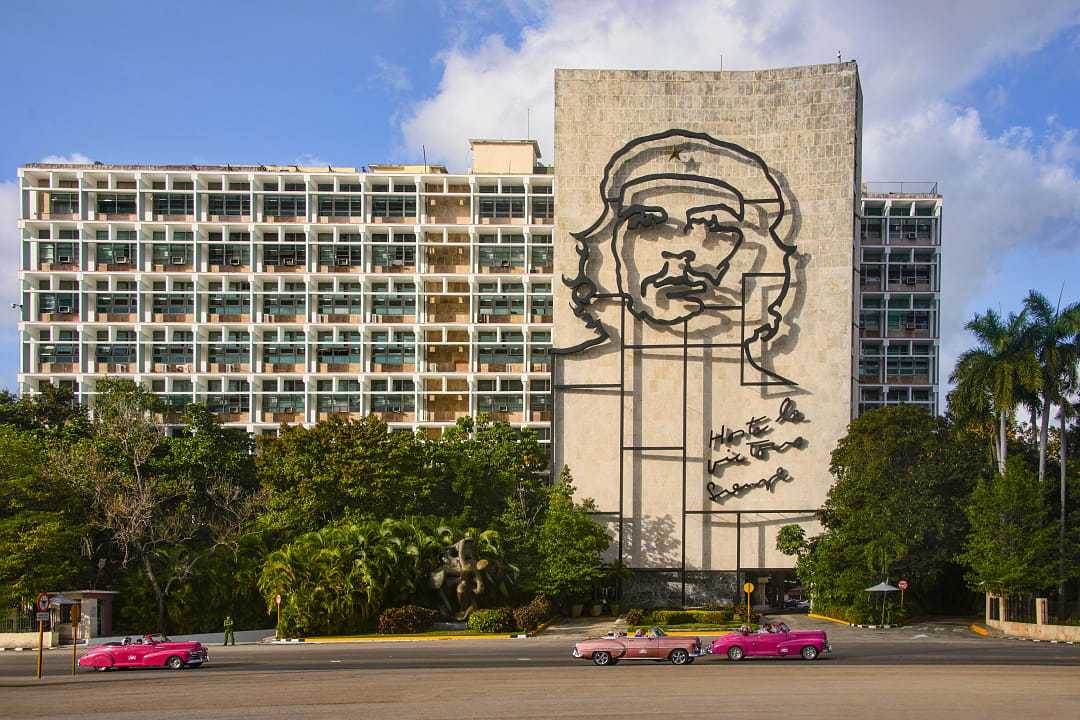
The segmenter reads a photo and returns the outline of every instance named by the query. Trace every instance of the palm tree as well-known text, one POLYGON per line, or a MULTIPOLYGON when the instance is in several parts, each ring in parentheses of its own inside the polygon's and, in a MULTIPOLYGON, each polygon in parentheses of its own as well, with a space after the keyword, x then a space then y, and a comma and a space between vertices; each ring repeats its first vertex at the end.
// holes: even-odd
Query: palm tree
POLYGON ((1007 456, 1008 427, 1014 411, 1024 391, 1038 388, 1040 377, 1039 367, 1034 354, 1024 345, 1025 315, 1012 313, 1005 320, 992 309, 983 314, 977 314, 965 327, 976 336, 977 346, 961 354, 949 381, 957 385, 952 395, 952 401, 960 412, 971 417, 992 419, 997 426, 996 438, 992 442, 999 472, 1004 475, 1007 456))
POLYGON ((1035 354, 1040 366, 1039 403, 1040 416, 1039 435, 1039 482, 1044 482, 1046 473, 1049 424, 1052 405, 1059 405, 1063 400, 1065 388, 1075 385, 1077 370, 1076 339, 1080 329, 1080 302, 1061 308, 1060 299, 1056 307, 1041 293, 1032 289, 1025 300, 1025 314, 1031 319, 1025 330, 1025 339, 1035 354))

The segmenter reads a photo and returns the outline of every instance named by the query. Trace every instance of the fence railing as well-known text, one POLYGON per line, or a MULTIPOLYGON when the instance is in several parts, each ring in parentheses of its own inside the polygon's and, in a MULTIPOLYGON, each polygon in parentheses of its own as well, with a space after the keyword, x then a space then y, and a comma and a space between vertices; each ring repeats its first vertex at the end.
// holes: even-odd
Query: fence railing
POLYGON ((868 181, 863 183, 863 192, 868 194, 929 195, 936 195, 938 191, 938 183, 934 181, 868 181))
POLYGON ((28 613, 20 611, 14 611, 0 616, 0 633, 12 633, 33 632, 37 632, 37 624, 28 613))

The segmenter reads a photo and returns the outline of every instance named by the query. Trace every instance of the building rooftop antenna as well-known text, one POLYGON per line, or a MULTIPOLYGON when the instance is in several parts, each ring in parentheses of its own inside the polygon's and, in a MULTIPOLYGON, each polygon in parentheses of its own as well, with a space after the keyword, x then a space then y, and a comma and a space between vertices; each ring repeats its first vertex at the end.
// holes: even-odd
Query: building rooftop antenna
POLYGON ((840 51, 838 49, 837 56, 837 62, 840 63, 842 62, 842 56, 840 51))

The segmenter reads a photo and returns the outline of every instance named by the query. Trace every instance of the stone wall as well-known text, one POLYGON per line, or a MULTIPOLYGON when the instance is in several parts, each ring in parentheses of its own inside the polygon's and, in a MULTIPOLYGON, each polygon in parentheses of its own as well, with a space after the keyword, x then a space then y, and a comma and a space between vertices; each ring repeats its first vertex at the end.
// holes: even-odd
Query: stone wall
POLYGON ((620 454, 622 458, 623 559, 631 567, 699 571, 792 567, 792 559, 775 551, 775 534, 785 523, 800 522, 815 533, 812 510, 820 507, 830 486, 829 455, 852 417, 853 393, 856 222, 861 99, 855 63, 746 72, 556 70, 555 147, 559 184, 555 224, 555 278, 588 278, 592 285, 555 283, 555 345, 564 349, 607 336, 605 341, 556 361, 556 384, 625 383, 622 428, 625 445, 643 449, 620 453, 620 399, 616 388, 557 390, 553 434, 556 468, 569 465, 581 497, 592 497, 615 535, 620 507, 620 454), (675 294, 674 285, 709 276, 701 302, 675 294), (764 431, 724 442, 728 430, 746 430, 750 418, 766 418, 764 431), (777 420, 784 400, 793 400, 803 422, 777 420), (632 216, 631 206, 665 206, 667 215, 632 216), (752 457, 750 443, 768 440, 781 446, 752 457), (758 328, 773 328, 768 342, 746 342, 758 328), (752 485, 715 502, 709 497, 734 485, 752 485), (630 140, 659 136, 620 154, 630 140), (702 513, 720 509, 746 511, 742 516, 702 513), (624 344, 668 347, 619 350, 624 344), (604 199, 599 187, 609 164, 604 199), (796 512, 756 515, 755 510, 796 512), (663 137, 672 128, 689 132, 663 137))

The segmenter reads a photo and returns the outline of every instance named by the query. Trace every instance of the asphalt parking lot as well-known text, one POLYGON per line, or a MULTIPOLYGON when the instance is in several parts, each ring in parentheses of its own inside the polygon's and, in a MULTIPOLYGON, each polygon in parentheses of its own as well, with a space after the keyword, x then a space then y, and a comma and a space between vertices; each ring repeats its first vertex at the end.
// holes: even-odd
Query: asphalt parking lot
POLYGON ((210 647, 211 663, 201 669, 116 671, 70 675, 70 652, 63 650, 46 652, 46 680, 34 681, 34 653, 0 653, 0 713, 5 717, 144 717, 150 709, 156 718, 313 718, 336 717, 393 718, 547 718, 559 716, 688 717, 716 712, 728 717, 760 718, 774 712, 814 717, 850 717, 902 709, 907 717, 934 715, 950 718, 1080 717, 1080 646, 979 637, 961 623, 918 626, 895 631, 866 631, 839 626, 828 628, 834 653, 817 661, 759 659, 736 664, 717 658, 703 658, 687 668, 650 663, 598 668, 569 656, 573 632, 522 640, 511 639, 210 647))

